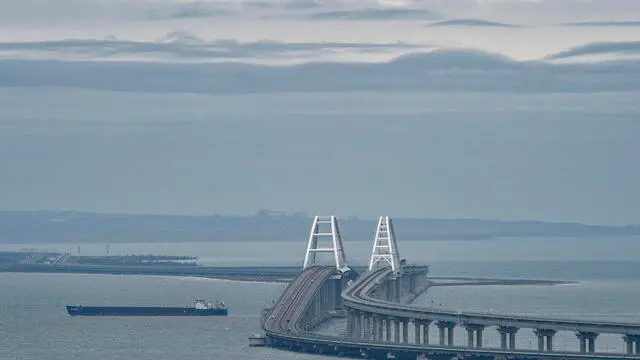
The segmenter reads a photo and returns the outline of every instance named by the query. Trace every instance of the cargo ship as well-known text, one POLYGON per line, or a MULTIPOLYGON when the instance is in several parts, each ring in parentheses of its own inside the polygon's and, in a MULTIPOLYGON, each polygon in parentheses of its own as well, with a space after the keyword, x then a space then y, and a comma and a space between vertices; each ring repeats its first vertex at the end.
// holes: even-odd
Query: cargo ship
POLYGON ((67 305, 66 309, 69 315, 74 316, 227 316, 228 312, 228 308, 222 301, 214 303, 199 299, 195 299, 193 306, 187 307, 150 307, 120 306, 94 306, 72 305, 67 305))

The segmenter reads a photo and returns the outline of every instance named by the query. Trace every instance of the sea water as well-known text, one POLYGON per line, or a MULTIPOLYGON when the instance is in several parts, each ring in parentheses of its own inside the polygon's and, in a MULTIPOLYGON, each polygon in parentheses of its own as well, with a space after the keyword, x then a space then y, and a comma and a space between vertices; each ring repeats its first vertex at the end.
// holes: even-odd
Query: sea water
MULTIPOLYGON (((0 273, 0 359, 37 359, 41 360, 74 359, 143 359, 166 360, 198 358, 285 359, 312 359, 320 356, 287 352, 273 349, 248 347, 247 336, 258 331, 261 310, 277 298, 286 284, 246 282, 175 277, 66 274, 28 274, 0 273), (224 300, 230 308, 229 317, 148 317, 69 317, 64 308, 64 304, 187 306, 195 297, 224 300)), ((640 322, 640 261, 636 259, 640 249, 639 237, 623 238, 508 239, 494 240, 403 242, 398 245, 409 263, 429 264, 431 276, 467 276, 565 280, 573 282, 565 285, 487 286, 434 287, 417 300, 418 304, 464 310, 584 319, 640 322)), ((198 256, 202 262, 211 265, 301 265, 305 243, 256 243, 210 243, 110 244, 111 254, 144 253, 198 256)), ((370 242, 347 242, 345 246, 348 261, 353 264, 365 265, 370 249, 370 242)), ((24 247, 76 253, 78 244, 32 244, 28 245, 0 245, 0 250, 16 250, 24 247)), ((603 334, 596 341, 597 351, 623 351, 621 336, 603 334)), ((559 332, 555 340, 555 349, 577 350, 577 340, 572 332, 559 332)), ((518 347, 534 348, 537 344, 531 330, 523 329, 517 334, 518 347)), ((80 244, 82 254, 104 254, 106 244, 80 244)), ((495 330, 485 329, 485 345, 498 347, 499 339, 495 330)), ((334 321, 321 331, 342 331, 343 321, 334 321)), ((464 332, 457 329, 455 343, 465 344, 464 332)), ((436 327, 431 330, 432 342, 436 342, 436 327)))

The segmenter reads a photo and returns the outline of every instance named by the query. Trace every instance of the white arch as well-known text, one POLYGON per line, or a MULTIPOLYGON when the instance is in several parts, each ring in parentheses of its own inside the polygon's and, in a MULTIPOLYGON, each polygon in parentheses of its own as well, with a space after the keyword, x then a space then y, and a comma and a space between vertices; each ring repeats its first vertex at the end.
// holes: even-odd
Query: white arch
POLYGON ((376 265, 380 263, 386 263, 395 271, 400 268, 400 258, 396 242, 395 232, 391 218, 388 216, 380 216, 375 233, 373 247, 369 265, 369 271, 373 270, 376 265))
POLYGON ((305 256, 303 267, 305 269, 316 264, 316 253, 321 252, 333 252, 335 264, 338 270, 343 270, 347 267, 346 263, 345 254, 336 216, 315 216, 311 227, 307 249, 305 256), (318 238, 330 238, 332 243, 332 247, 328 247, 318 248, 318 238), (323 225, 322 230, 320 225, 323 225))

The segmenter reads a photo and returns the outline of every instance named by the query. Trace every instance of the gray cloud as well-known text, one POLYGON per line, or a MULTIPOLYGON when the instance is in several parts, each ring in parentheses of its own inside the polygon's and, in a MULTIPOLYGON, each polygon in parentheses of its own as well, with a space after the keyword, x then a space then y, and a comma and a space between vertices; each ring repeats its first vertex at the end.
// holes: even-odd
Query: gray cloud
POLYGON ((191 18, 224 17, 236 16, 238 12, 211 2, 197 1, 192 2, 171 4, 170 6, 164 6, 161 8, 155 9, 147 13, 148 18, 152 20, 161 20, 172 19, 191 18))
POLYGON ((384 63, 310 63, 293 66, 266 66, 235 63, 199 64, 179 64, 124 62, 107 62, 3 60, 0 64, 0 86, 57 86, 139 92, 232 93, 343 91, 414 90, 492 92, 583 92, 640 91, 640 78, 629 75, 640 73, 640 61, 621 61, 585 64, 553 64, 540 61, 522 62, 496 55, 474 51, 434 51, 427 53, 409 55, 384 63))
POLYGON ((589 27, 635 27, 640 26, 640 21, 594 21, 590 22, 576 22, 561 24, 564 26, 589 27))
POLYGON ((20 53, 24 56, 35 53, 44 58, 48 53, 51 57, 71 59, 80 56, 84 58, 90 57, 99 59, 117 56, 136 55, 151 55, 161 60, 167 57, 173 58, 192 59, 251 59, 268 57, 273 58, 287 58, 313 56, 321 52, 342 51, 384 53, 394 50, 406 50, 427 49, 426 45, 402 43, 367 43, 361 42, 347 43, 325 42, 288 43, 273 41, 241 42, 233 40, 217 40, 208 42, 197 36, 188 32, 180 31, 174 31, 154 42, 145 42, 125 40, 114 38, 104 40, 92 39, 75 39, 55 41, 0 43, 0 52, 20 53))
POLYGON ((350 20, 355 21, 394 20, 433 20, 442 18, 439 14, 427 9, 390 8, 370 8, 366 9, 335 10, 316 12, 302 16, 310 20, 350 20))
POLYGON ((592 43, 577 47, 571 49, 547 56, 546 59, 551 60, 563 59, 568 58, 589 55, 616 54, 640 54, 640 41, 633 41, 629 42, 606 42, 592 43))
POLYGON ((285 4, 285 8, 290 9, 309 9, 318 8, 322 6, 321 2, 316 0, 293 0, 286 3, 285 4))
POLYGON ((433 23, 425 26, 432 27, 459 27, 496 27, 515 28, 522 27, 519 25, 511 24, 491 21, 479 19, 454 19, 433 23))

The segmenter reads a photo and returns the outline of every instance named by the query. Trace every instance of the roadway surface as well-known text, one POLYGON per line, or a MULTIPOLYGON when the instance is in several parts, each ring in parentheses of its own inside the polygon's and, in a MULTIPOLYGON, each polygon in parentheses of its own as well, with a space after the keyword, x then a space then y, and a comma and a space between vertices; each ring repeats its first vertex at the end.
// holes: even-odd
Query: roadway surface
POLYGON ((390 270, 381 269, 375 272, 364 274, 359 278, 356 284, 343 293, 346 306, 359 310, 387 316, 421 320, 444 321, 454 322, 462 325, 467 324, 490 326, 500 326, 521 328, 550 329, 560 331, 576 331, 600 333, 625 334, 640 334, 640 324, 600 321, 591 321, 567 319, 557 319, 505 314, 470 312, 462 312, 431 307, 420 307, 389 302, 373 298, 368 295, 374 285, 391 274, 390 270))
MULTIPOLYGON (((330 276, 335 271, 331 268, 314 267, 303 272, 289 285, 263 322, 263 328, 268 338, 275 342, 275 346, 282 346, 309 352, 320 352, 328 354, 355 357, 372 356, 369 354, 386 354, 390 352, 413 356, 423 355, 433 357, 445 357, 450 359, 456 356, 483 358, 504 357, 510 359, 557 359, 576 360, 597 359, 608 360, 631 359, 640 359, 640 356, 634 355, 603 353, 551 352, 541 353, 535 350, 513 349, 473 348, 454 346, 439 346, 428 344, 409 344, 375 341, 359 338, 324 335, 303 331, 300 322, 305 310, 313 300, 315 293, 330 276)), ((375 279, 380 279, 387 275, 387 271, 383 269, 361 277, 348 289, 343 292, 343 298, 351 306, 361 302, 366 302, 368 306, 373 306, 368 299, 359 298, 375 279)))
POLYGON ((264 330, 268 333, 298 333, 302 332, 302 325, 299 320, 304 316, 304 312, 313 299, 317 291, 321 288, 324 283, 334 272, 333 268, 323 267, 311 267, 302 273, 286 288, 273 308, 271 309, 263 323, 264 330))

